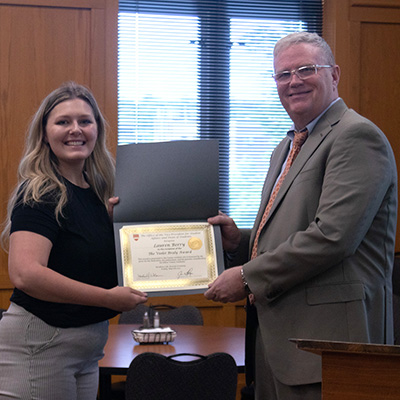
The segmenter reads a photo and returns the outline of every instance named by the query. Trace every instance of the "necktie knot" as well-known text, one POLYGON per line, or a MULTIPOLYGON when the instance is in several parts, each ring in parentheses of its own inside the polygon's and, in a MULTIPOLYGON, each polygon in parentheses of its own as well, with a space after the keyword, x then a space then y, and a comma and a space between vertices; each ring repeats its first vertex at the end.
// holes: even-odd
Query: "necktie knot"
POLYGON ((306 129, 300 132, 294 132, 293 146, 300 147, 303 145, 306 140, 308 136, 308 130, 306 129))

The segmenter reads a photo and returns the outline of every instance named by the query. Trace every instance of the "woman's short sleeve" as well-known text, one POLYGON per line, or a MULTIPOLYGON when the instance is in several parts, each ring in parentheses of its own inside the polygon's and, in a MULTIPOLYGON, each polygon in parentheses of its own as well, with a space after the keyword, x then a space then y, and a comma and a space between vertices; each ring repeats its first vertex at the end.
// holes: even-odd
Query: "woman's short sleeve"
POLYGON ((11 216, 11 227, 10 234, 17 231, 30 231, 41 235, 49 239, 54 244, 58 234, 60 227, 55 217, 55 208, 53 204, 46 202, 39 202, 41 203, 25 204, 19 204, 14 209, 11 216))

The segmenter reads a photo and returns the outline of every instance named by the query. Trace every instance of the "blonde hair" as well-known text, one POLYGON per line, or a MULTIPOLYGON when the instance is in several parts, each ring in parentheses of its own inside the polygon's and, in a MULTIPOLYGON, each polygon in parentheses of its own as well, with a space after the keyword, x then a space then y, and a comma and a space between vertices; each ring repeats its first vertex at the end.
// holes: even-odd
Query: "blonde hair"
POLYGON ((18 169, 18 183, 9 200, 6 219, 1 237, 1 242, 4 249, 8 249, 8 241, 11 225, 11 214, 22 193, 21 203, 25 204, 42 201, 43 197, 50 193, 57 193, 55 215, 58 222, 63 213, 63 209, 67 202, 67 190, 59 171, 57 158, 44 140, 46 126, 49 115, 56 106, 65 101, 78 98, 83 100, 91 106, 98 127, 98 135, 94 149, 90 156, 85 160, 84 171, 87 180, 92 189, 107 208, 109 198, 113 196, 114 187, 115 165, 114 160, 106 145, 106 136, 107 124, 90 89, 72 82, 67 82, 49 94, 42 102, 39 108, 33 117, 27 132, 25 150, 18 169))

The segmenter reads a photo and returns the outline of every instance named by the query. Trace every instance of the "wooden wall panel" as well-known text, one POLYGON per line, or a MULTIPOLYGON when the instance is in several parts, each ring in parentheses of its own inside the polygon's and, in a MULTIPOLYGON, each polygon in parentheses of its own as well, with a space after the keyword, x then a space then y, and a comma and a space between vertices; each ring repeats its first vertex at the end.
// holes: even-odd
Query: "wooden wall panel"
MULTIPOLYGON (((64 82, 70 80, 89 86, 92 90, 111 127, 112 133, 110 140, 111 149, 115 152, 117 140, 117 24, 118 0, 82 0, 78 2, 70 0, 0 0, 0 196, 0 220, 4 221, 8 198, 16 182, 17 169, 23 149, 26 129, 31 117, 45 96, 64 82)), ((0 289, 9 295, 9 291, 12 287, 8 278, 6 253, 0 249, 0 289)), ((0 294, 0 308, 4 304, 5 294, 0 294)))
MULTIPOLYGON (((400 111, 398 102, 400 91, 400 74, 395 72, 400 59, 400 0, 326 0, 324 14, 324 36, 333 48, 337 62, 340 66, 342 73, 339 88, 339 93, 349 106, 372 121, 382 129, 388 138, 395 154, 399 177, 400 175, 400 136, 397 131, 400 124, 400 111)), ((398 215, 396 251, 400 251, 400 215, 398 215)))
POLYGON ((10 303, 9 299, 10 299, 12 293, 12 289, 0 289, 0 308, 7 309, 10 303))

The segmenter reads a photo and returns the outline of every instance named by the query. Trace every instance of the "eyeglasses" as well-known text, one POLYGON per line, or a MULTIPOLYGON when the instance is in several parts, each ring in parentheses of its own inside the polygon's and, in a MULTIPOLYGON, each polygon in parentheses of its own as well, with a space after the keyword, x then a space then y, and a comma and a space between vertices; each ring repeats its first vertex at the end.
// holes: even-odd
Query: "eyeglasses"
POLYGON ((272 75, 272 76, 278 84, 283 84, 288 83, 291 79, 294 73, 299 79, 304 80, 308 79, 317 73, 320 68, 331 68, 333 65, 307 65, 294 69, 290 71, 283 71, 272 75))

